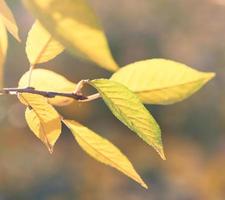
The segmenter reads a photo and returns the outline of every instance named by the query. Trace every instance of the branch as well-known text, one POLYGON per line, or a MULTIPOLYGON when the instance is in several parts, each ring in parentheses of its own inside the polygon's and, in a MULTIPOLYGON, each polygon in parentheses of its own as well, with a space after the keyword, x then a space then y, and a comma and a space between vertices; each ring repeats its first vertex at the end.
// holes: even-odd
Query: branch
POLYGON ((16 95, 20 93, 27 93, 40 95, 44 97, 51 98, 53 98, 57 96, 68 97, 80 102, 85 102, 92 101, 96 99, 100 98, 100 94, 98 93, 92 95, 86 96, 81 93, 80 90, 78 90, 75 92, 68 93, 62 92, 58 92, 46 91, 36 90, 36 89, 32 87, 29 87, 25 88, 4 88, 1 90, 0 91, 0 95, 16 95))

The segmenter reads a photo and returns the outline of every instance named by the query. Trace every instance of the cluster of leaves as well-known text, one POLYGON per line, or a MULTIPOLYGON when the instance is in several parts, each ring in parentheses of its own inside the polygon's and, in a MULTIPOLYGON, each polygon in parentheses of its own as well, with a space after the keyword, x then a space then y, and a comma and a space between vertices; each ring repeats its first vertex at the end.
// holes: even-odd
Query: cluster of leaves
MULTIPOLYGON (((113 114, 118 119, 158 152, 162 159, 165 159, 161 137, 161 132, 157 123, 151 114, 143 104, 157 104, 166 105, 178 102, 188 97, 201 88, 207 82, 214 77, 214 73, 200 72, 178 62, 162 59, 151 59, 133 63, 120 68, 112 57, 106 37, 102 28, 94 12, 85 0, 64 0, 63 3, 59 0, 23 0, 24 4, 33 14, 37 18, 29 32, 26 43, 26 52, 30 65, 30 70, 21 77, 18 88, 33 88, 33 90, 69 93, 82 94, 80 84, 76 84, 68 80, 55 72, 43 69, 36 69, 40 63, 46 62, 52 59, 58 55, 66 48, 75 55, 94 62, 99 66, 105 69, 113 72, 111 78, 107 79, 97 79, 86 82, 91 86, 95 88, 113 114)), ((32 94, 28 92, 17 92, 18 97, 21 102, 26 105, 25 118, 30 128, 37 137, 46 145, 50 152, 53 152, 53 147, 61 133, 61 121, 70 129, 81 148, 97 160, 113 167, 117 169, 139 183, 146 188, 147 186, 140 177, 124 154, 110 142, 86 127, 73 120, 66 120, 57 112, 54 106, 63 106, 71 103, 76 100, 62 95, 49 98, 39 94, 32 94)), ((11 12, 4 0, 0 1, 0 62, 1 70, 6 55, 7 43, 7 37, 5 27, 19 41, 17 25, 11 12)))

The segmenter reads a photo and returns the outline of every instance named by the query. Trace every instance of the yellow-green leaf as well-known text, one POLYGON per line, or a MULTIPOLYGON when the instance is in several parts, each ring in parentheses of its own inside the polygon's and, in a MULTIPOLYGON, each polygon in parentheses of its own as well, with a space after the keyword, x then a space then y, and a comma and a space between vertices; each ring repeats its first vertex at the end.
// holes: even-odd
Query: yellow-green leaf
MULTIPOLYGON (((44 91, 61 92, 72 92, 76 89, 76 84, 71 82, 61 75, 58 74, 52 71, 44 69, 34 69, 32 73, 32 76, 30 86, 35 88, 35 89, 44 91)), ((49 103, 54 105, 61 106, 67 105, 73 102, 74 100, 70 98, 66 97, 60 97, 58 96, 53 98, 49 98, 48 101, 49 103)), ((29 72, 28 70, 20 79, 19 84, 19 88, 23 88, 27 87, 29 78, 29 72)))
POLYGON ((30 106, 26 109, 25 116, 26 120, 30 128, 37 137, 47 146, 48 149, 52 154, 54 145, 59 137, 61 133, 61 118, 59 114, 57 112, 51 105, 47 103, 47 99, 39 95, 30 94, 24 93, 25 94, 20 94, 20 98, 28 104, 30 106))
POLYGON ((31 65, 33 65, 41 63, 46 62, 52 59, 62 52, 64 48, 59 42, 54 39, 53 38, 51 34, 49 34, 47 30, 41 25, 39 21, 36 21, 33 25, 30 31, 29 31, 26 43, 26 53, 28 58, 31 65))
POLYGON ((141 99, 144 103, 155 104, 170 104, 175 103, 181 101, 190 96, 198 90, 204 85, 211 79, 215 76, 215 73, 205 72, 201 72, 193 69, 183 64, 169 60, 161 59, 151 59, 130 64, 122 68, 114 74, 110 79, 121 83, 128 87, 132 91, 136 93, 141 99))
POLYGON ((0 17, 0 88, 4 87, 3 86, 3 79, 4 67, 3 67, 6 57, 8 45, 7 33, 4 25, 0 17))
POLYGON ((3 22, 7 29, 14 37, 15 38, 19 41, 20 41, 20 39, 18 33, 18 28, 14 17, 13 14, 8 6, 5 1, 6 0, 1 0, 0 3, 0 17, 3 21, 3 22))
POLYGON ((117 65, 112 57, 106 37, 94 13, 86 1, 87 0, 64 0, 63 2, 60 0, 24 0, 24 2, 31 11, 39 20, 51 34, 67 48, 76 54, 77 50, 78 51, 90 60, 96 63, 102 67, 109 70, 114 71, 118 69, 117 65))
POLYGON ((105 164, 115 168, 134 180, 140 184, 145 188, 147 188, 147 186, 138 174, 126 156, 115 146, 107 140, 103 138, 86 127, 74 121, 68 120, 64 120, 64 122, 72 132, 79 145, 80 145, 82 149, 95 159, 105 164))
POLYGON ((109 80, 105 79, 97 79, 91 81, 90 84, 97 89, 100 94, 107 105, 115 116, 128 127, 133 131, 139 135, 143 140, 154 148, 160 155, 165 160, 161 138, 161 132, 159 127, 156 121, 144 106, 138 97, 126 87, 121 84, 114 81, 109 80))

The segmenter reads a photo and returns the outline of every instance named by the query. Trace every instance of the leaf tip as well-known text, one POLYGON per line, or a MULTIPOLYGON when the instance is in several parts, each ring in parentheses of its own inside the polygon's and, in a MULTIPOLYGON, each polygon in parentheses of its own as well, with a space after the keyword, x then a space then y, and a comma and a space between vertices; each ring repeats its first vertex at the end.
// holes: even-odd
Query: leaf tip
POLYGON ((143 188, 148 189, 148 186, 138 174, 138 178, 137 179, 133 179, 140 184, 143 188))
POLYGON ((47 147, 50 154, 53 154, 54 151, 52 146, 49 146, 47 147))
POLYGON ((213 72, 209 72, 208 75, 209 79, 207 80, 209 80, 213 79, 216 75, 217 74, 213 72))
POLYGON ((163 158, 161 159, 165 161, 166 159, 166 157, 164 153, 163 153, 161 155, 160 153, 160 157, 163 158))
POLYGON ((114 61, 107 65, 108 67, 107 68, 105 67, 107 69, 112 72, 115 72, 119 70, 120 68, 118 64, 113 60, 114 61))
POLYGON ((148 185, 143 181, 139 184, 141 184, 141 186, 147 190, 148 189, 148 185))
POLYGON ((161 158, 164 160, 166 160, 166 156, 164 155, 165 154, 161 155, 161 158))
POLYGON ((203 78, 204 76, 203 85, 207 83, 211 80, 216 76, 216 73, 212 72, 202 72, 204 73, 203 78))
POLYGON ((17 41, 21 43, 22 41, 19 35, 16 35, 15 38, 17 41))
POLYGON ((50 144, 48 140, 47 139, 46 146, 50 154, 53 154, 54 150, 54 149, 53 145, 50 144))
POLYGON ((166 160, 166 157, 164 152, 163 147, 161 147, 155 150, 159 153, 159 154, 162 159, 162 160, 166 160))

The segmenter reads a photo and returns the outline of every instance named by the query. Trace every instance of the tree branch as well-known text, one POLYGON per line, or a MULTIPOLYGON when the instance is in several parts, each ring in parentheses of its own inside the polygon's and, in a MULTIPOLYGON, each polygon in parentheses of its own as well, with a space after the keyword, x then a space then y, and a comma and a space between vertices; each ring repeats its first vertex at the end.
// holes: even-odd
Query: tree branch
POLYGON ((73 92, 69 93, 61 92, 45 91, 37 90, 36 89, 32 87, 29 87, 25 88, 4 88, 1 90, 0 91, 0 95, 16 95, 20 93, 27 93, 40 95, 44 97, 51 98, 55 98, 53 97, 59 96, 71 98, 77 101, 81 102, 85 102, 92 101, 96 99, 100 98, 100 94, 98 93, 92 95, 86 96, 81 93, 79 89, 77 92, 79 93, 73 92))

